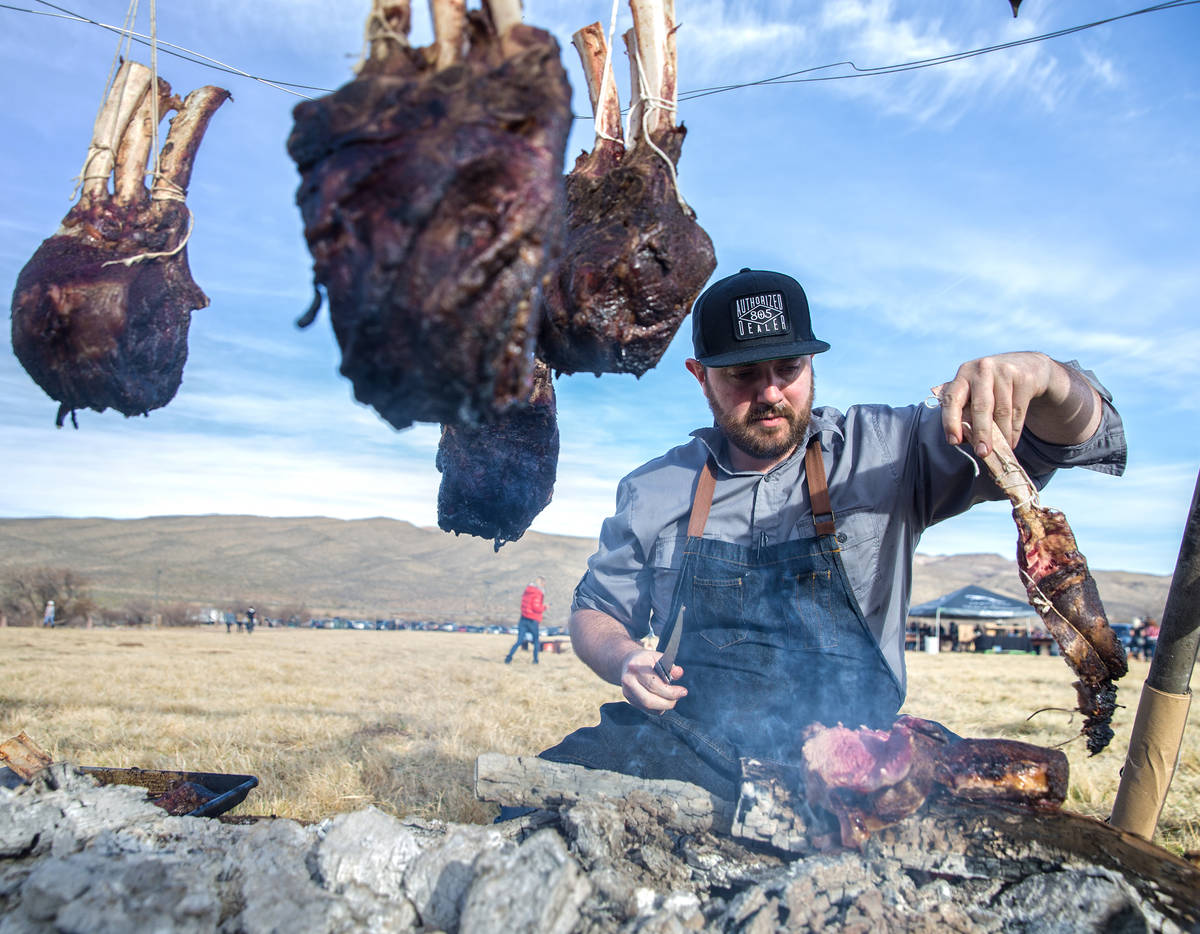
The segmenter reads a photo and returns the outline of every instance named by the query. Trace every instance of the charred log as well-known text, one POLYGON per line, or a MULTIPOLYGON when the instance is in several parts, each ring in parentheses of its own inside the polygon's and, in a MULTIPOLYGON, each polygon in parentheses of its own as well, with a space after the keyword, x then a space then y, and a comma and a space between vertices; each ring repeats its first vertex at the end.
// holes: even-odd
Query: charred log
POLYGON ((534 309, 540 279, 561 240, 563 204, 561 166, 570 119, 570 91, 555 42, 547 32, 519 23, 519 5, 494 3, 466 14, 462 0, 439 0, 434 5, 436 43, 421 50, 408 45, 409 4, 376 0, 369 22, 372 52, 356 78, 333 94, 298 106, 288 149, 302 176, 297 196, 314 265, 315 283, 328 294, 332 323, 342 354, 341 372, 353 382, 355 395, 399 429, 421 420, 459 426, 484 422, 529 395, 536 328, 534 309))
POLYGON ((574 40, 582 58, 598 127, 594 150, 580 155, 566 180, 567 230, 563 257, 546 284, 539 354, 555 371, 643 373, 656 365, 713 269, 716 261, 711 241, 680 194, 676 174, 686 129, 675 123, 676 63, 672 0, 631 3, 636 28, 627 36, 635 94, 629 143, 622 138, 619 106, 603 33, 598 23, 579 31, 574 40))
POLYGON ((229 96, 226 90, 210 86, 194 90, 182 103, 162 80, 152 89, 149 70, 128 61, 121 68, 95 125, 80 198, 52 237, 44 241, 18 276, 12 303, 12 338, 15 355, 38 385, 59 403, 57 425, 79 408, 114 409, 127 416, 143 415, 170 402, 182 382, 191 312, 210 303, 190 274, 185 246, 192 219, 184 201, 196 153, 212 115, 229 96), (148 190, 143 182, 157 114, 178 110, 161 151, 158 172, 148 190))

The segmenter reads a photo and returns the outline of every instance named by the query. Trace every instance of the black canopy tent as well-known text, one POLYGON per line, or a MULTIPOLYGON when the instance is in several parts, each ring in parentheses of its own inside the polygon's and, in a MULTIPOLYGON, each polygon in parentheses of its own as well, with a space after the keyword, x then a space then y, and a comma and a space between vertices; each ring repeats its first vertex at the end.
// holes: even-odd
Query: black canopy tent
POLYGON ((935 631, 941 635, 943 621, 995 621, 997 625, 991 628, 1006 630, 1007 634, 981 637, 975 648, 980 649, 996 647, 1030 650, 1032 646, 1034 623, 1039 620, 1038 614, 1028 603, 987 590, 972 584, 930 601, 910 607, 909 618, 933 619, 935 631), (1023 621, 1022 625, 1014 621, 1023 621))

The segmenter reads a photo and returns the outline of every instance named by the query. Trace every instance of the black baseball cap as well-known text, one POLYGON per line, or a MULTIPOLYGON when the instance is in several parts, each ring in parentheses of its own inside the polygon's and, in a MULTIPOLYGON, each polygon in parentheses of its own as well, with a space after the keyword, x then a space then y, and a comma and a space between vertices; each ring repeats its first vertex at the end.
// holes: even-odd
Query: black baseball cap
POLYGON ((796 279, 781 273, 744 268, 738 273, 720 280, 703 292, 692 307, 694 356, 702 365, 719 367, 815 354, 829 350, 831 345, 813 336, 806 294, 796 279))

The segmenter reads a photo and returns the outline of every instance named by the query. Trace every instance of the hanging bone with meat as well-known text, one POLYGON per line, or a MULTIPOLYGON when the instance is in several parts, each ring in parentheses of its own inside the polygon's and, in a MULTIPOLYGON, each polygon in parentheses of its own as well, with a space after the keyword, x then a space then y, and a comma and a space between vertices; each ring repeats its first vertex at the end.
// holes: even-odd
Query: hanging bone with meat
POLYGON ((197 150, 212 116, 230 94, 212 85, 196 89, 181 102, 160 78, 155 86, 148 68, 127 61, 120 68, 95 123, 92 140, 81 176, 81 195, 53 236, 43 242, 18 276, 12 303, 12 338, 15 355, 38 385, 59 404, 57 425, 79 408, 114 409, 127 416, 142 415, 167 404, 179 388, 187 355, 187 336, 192 312, 210 304, 190 273, 186 247, 192 220, 185 198, 197 150), (175 110, 149 189, 144 182, 159 117, 175 110))
POLYGON ((1128 672, 1125 649, 1109 625, 1097 587, 1063 513, 1040 505, 1037 489, 1021 467, 998 426, 993 428, 993 452, 983 459, 993 478, 1013 503, 1013 516, 1019 532, 1017 563, 1028 598, 1059 645, 1062 655, 1079 679, 1075 684, 1078 710, 1085 716, 1083 730, 1089 752, 1094 755, 1104 749, 1112 738, 1111 719, 1116 707, 1116 681, 1128 672))
POLYGON ((567 234, 563 256, 544 290, 545 306, 538 355, 556 372, 632 373, 638 376, 656 365, 716 265, 712 243, 679 191, 676 169, 687 130, 676 122, 676 57, 674 0, 630 0, 635 28, 625 35, 630 62, 633 98, 628 141, 622 137, 619 102, 606 41, 599 22, 576 32, 573 41, 582 59, 596 124, 594 150, 580 155, 567 179, 567 234))
POLYGON ((435 465, 442 475, 438 498, 438 525, 444 530, 492 539, 497 552, 503 544, 520 538, 535 518, 550 502, 556 477, 559 445, 555 395, 548 367, 539 361, 536 365, 530 397, 511 406, 492 422, 475 426, 443 426, 435 465))
MULTIPOLYGON (((521 23, 520 0, 489 0, 481 10, 467 12, 464 0, 431 0, 436 42, 425 49, 409 45, 410 10, 408 0, 375 0, 368 21, 369 54, 355 79, 331 95, 297 106, 288 149, 302 176, 297 196, 314 265, 315 283, 328 294, 332 325, 342 353, 341 372, 352 381, 355 395, 399 429, 419 420, 454 425, 488 422, 512 403, 530 397, 537 300, 541 279, 562 239, 562 162, 571 119, 569 87, 556 42, 547 32, 521 23)), ((321 304, 318 298, 300 324, 309 324, 321 304)))

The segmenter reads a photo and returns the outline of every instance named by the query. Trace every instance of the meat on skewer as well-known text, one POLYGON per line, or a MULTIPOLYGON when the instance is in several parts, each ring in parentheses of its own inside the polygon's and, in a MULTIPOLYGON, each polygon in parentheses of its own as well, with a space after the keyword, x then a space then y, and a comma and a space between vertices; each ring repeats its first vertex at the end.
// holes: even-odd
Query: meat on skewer
MULTIPOLYGON (((288 149, 302 176, 297 196, 314 265, 315 283, 327 291, 333 327, 342 353, 341 372, 352 381, 355 395, 399 429, 420 420, 455 425, 483 423, 530 393, 536 325, 535 302, 541 278, 562 237, 562 162, 570 121, 570 91, 556 41, 545 31, 520 23, 520 0, 485 0, 483 9, 467 12, 464 0, 431 0, 436 40, 430 48, 412 48, 407 39, 410 22, 409 0, 375 0, 368 22, 369 56, 355 79, 329 96, 297 106, 288 149)), ((300 324, 310 323, 321 303, 319 298, 300 324)))
POLYGON ((630 0, 635 26, 625 37, 631 63, 633 98, 628 142, 622 137, 619 103, 606 42, 599 22, 578 31, 573 38, 583 64, 598 131, 592 152, 581 154, 566 179, 567 229, 564 254, 546 284, 538 356, 557 372, 642 373, 655 366, 714 268, 713 245, 679 192, 676 170, 686 130, 675 123, 676 79, 674 0, 630 0))
POLYGON ((535 369, 530 398, 514 404, 492 422, 475 426, 443 426, 435 465, 442 474, 438 498, 438 524, 441 529, 492 539, 497 552, 505 542, 519 540, 536 516, 550 503, 555 483, 559 448, 555 395, 548 368, 539 361, 535 369))
POLYGON ((1115 682, 1128 672, 1125 649, 1109 624, 1094 580, 1063 513, 1040 505, 1036 488, 1019 463, 998 426, 993 428, 993 451, 983 460, 993 478, 1013 503, 1013 514, 1019 533, 1017 561, 1028 598, 1059 645, 1063 656, 1079 679, 1075 684, 1079 711, 1084 714, 1083 732, 1092 756, 1104 749, 1112 738, 1111 720, 1116 704, 1115 682))
POLYGON ((129 417, 166 405, 178 391, 186 358, 191 312, 210 303, 191 276, 186 248, 192 217, 184 202, 197 150, 212 116, 230 94, 213 86, 198 88, 181 102, 161 79, 153 89, 151 72, 139 63, 125 62, 120 68, 95 124, 79 197, 52 237, 44 241, 18 276, 12 303, 12 338, 15 355, 39 386, 58 402, 57 425, 79 408, 114 409, 129 417), (176 110, 150 188, 143 183, 158 116, 176 110))

